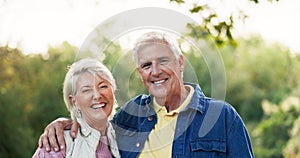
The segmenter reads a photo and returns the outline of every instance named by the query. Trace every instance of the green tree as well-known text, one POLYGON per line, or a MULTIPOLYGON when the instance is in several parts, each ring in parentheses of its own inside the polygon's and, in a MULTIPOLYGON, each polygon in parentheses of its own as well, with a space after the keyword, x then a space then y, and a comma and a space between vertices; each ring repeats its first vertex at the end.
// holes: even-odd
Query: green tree
POLYGON ((290 132, 290 138, 284 150, 284 156, 288 158, 299 158, 300 156, 300 124, 300 117, 298 117, 298 119, 294 122, 293 127, 289 132, 290 132))
POLYGON ((263 114, 261 106, 261 102, 266 99, 276 104, 280 103, 292 90, 295 86, 295 82, 292 82, 295 76, 292 69, 293 66, 292 59, 289 49, 277 43, 267 44, 259 37, 252 37, 248 39, 238 39, 238 47, 235 48, 230 46, 220 50, 224 60, 227 76, 227 98, 237 109, 245 119, 247 121, 258 121, 262 118, 263 114))
POLYGON ((27 74, 26 65, 22 62, 27 59, 20 51, 16 49, 12 49, 7 46, 0 48, 0 66, 1 70, 0 77, 0 91, 1 95, 0 100, 0 115, 3 117, 0 120, 1 124, 0 131, 1 131, 0 138, 0 157, 29 157, 31 156, 29 152, 33 145, 33 132, 28 123, 28 118, 26 117, 29 111, 30 106, 29 102, 30 98, 30 93, 28 93, 31 89, 28 83, 28 78, 27 74))
MULTIPOLYGON (((284 149, 287 144, 288 140, 291 138, 289 134, 291 132, 296 132, 291 130, 293 126, 296 122, 294 121, 299 117, 300 111, 300 102, 299 98, 295 97, 288 97, 282 102, 278 105, 274 105, 267 101, 264 101, 263 106, 265 115, 263 121, 261 121, 255 130, 253 134, 254 140, 253 144, 255 148, 254 149, 257 157, 283 158, 284 149)), ((295 138, 290 139, 290 143, 295 143, 295 138)), ((296 131, 299 125, 299 124, 297 124, 293 127, 296 131)), ((289 153, 289 148, 285 150, 289 153)), ((295 134, 296 137, 299 134, 295 134)))
MULTIPOLYGON (((228 1, 202 1, 191 2, 183 0, 170 0, 170 2, 175 2, 180 5, 186 4, 190 4, 187 10, 198 18, 195 19, 201 24, 190 24, 190 26, 194 31, 192 32, 199 32, 200 30, 202 36, 209 36, 213 37, 217 45, 229 44, 236 45, 236 42, 232 34, 233 29, 234 31, 234 26, 237 21, 243 21, 249 16, 242 10, 235 3, 230 5, 236 5, 233 9, 227 12, 227 17, 224 12, 217 12, 215 6, 219 5, 220 6, 227 6, 223 3, 228 3, 228 1), (209 2, 214 2, 210 4, 209 2)), ((243 2, 253 3, 259 5, 260 1, 258 0, 244 0, 243 2)), ((266 0, 272 2, 278 1, 280 0, 266 0)))

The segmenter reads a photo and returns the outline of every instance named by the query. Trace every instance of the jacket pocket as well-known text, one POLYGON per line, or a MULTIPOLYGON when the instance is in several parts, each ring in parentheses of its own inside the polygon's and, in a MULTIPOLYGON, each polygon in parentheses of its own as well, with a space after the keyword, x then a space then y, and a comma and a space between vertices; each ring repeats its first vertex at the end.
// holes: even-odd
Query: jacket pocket
POLYGON ((217 140, 203 140, 199 139, 197 140, 191 141, 191 147, 192 151, 196 151, 200 150, 207 151, 226 152, 226 143, 225 141, 217 140))
POLYGON ((213 157, 219 158, 226 157, 226 142, 221 140, 210 140, 202 139, 199 139, 191 141, 190 146, 191 146, 192 154, 193 157, 198 157, 215 158, 213 157))

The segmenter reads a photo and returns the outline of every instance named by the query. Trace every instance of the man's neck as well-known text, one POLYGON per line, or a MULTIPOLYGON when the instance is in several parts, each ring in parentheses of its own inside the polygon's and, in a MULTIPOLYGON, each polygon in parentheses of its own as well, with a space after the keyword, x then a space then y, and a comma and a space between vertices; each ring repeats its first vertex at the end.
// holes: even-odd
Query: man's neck
POLYGON ((168 112, 175 110, 182 104, 187 97, 189 93, 189 91, 184 85, 181 92, 182 93, 169 95, 165 98, 155 98, 157 103, 162 106, 165 106, 168 112))

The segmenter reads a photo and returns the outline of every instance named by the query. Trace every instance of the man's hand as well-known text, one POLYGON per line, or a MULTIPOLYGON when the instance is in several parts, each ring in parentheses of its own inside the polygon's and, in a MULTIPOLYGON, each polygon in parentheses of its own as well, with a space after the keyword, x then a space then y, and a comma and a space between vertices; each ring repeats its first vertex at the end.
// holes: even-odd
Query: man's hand
POLYGON ((50 151, 51 149, 50 147, 54 148, 55 151, 57 151, 65 149, 64 133, 64 129, 71 129, 71 136, 72 138, 76 138, 79 126, 79 123, 74 121, 70 119, 62 118, 58 118, 52 122, 45 128, 44 132, 40 137, 38 143, 39 143, 39 147, 45 147, 46 151, 50 151))

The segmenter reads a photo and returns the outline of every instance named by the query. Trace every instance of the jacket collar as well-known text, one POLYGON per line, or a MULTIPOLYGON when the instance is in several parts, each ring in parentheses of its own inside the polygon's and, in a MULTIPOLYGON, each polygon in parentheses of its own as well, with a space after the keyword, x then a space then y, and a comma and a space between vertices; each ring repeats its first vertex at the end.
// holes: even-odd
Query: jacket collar
POLYGON ((189 104, 188 105, 185 110, 190 109, 188 108, 194 109, 202 113, 204 113, 206 104, 209 104, 207 97, 205 96, 200 87, 198 84, 190 83, 186 82, 185 85, 189 85, 193 87, 194 89, 194 93, 192 98, 189 104))
POLYGON ((82 136, 87 137, 91 135, 98 140, 99 140, 101 135, 100 132, 93 128, 88 125, 83 119, 79 118, 77 118, 77 120, 80 125, 80 132, 82 136))

